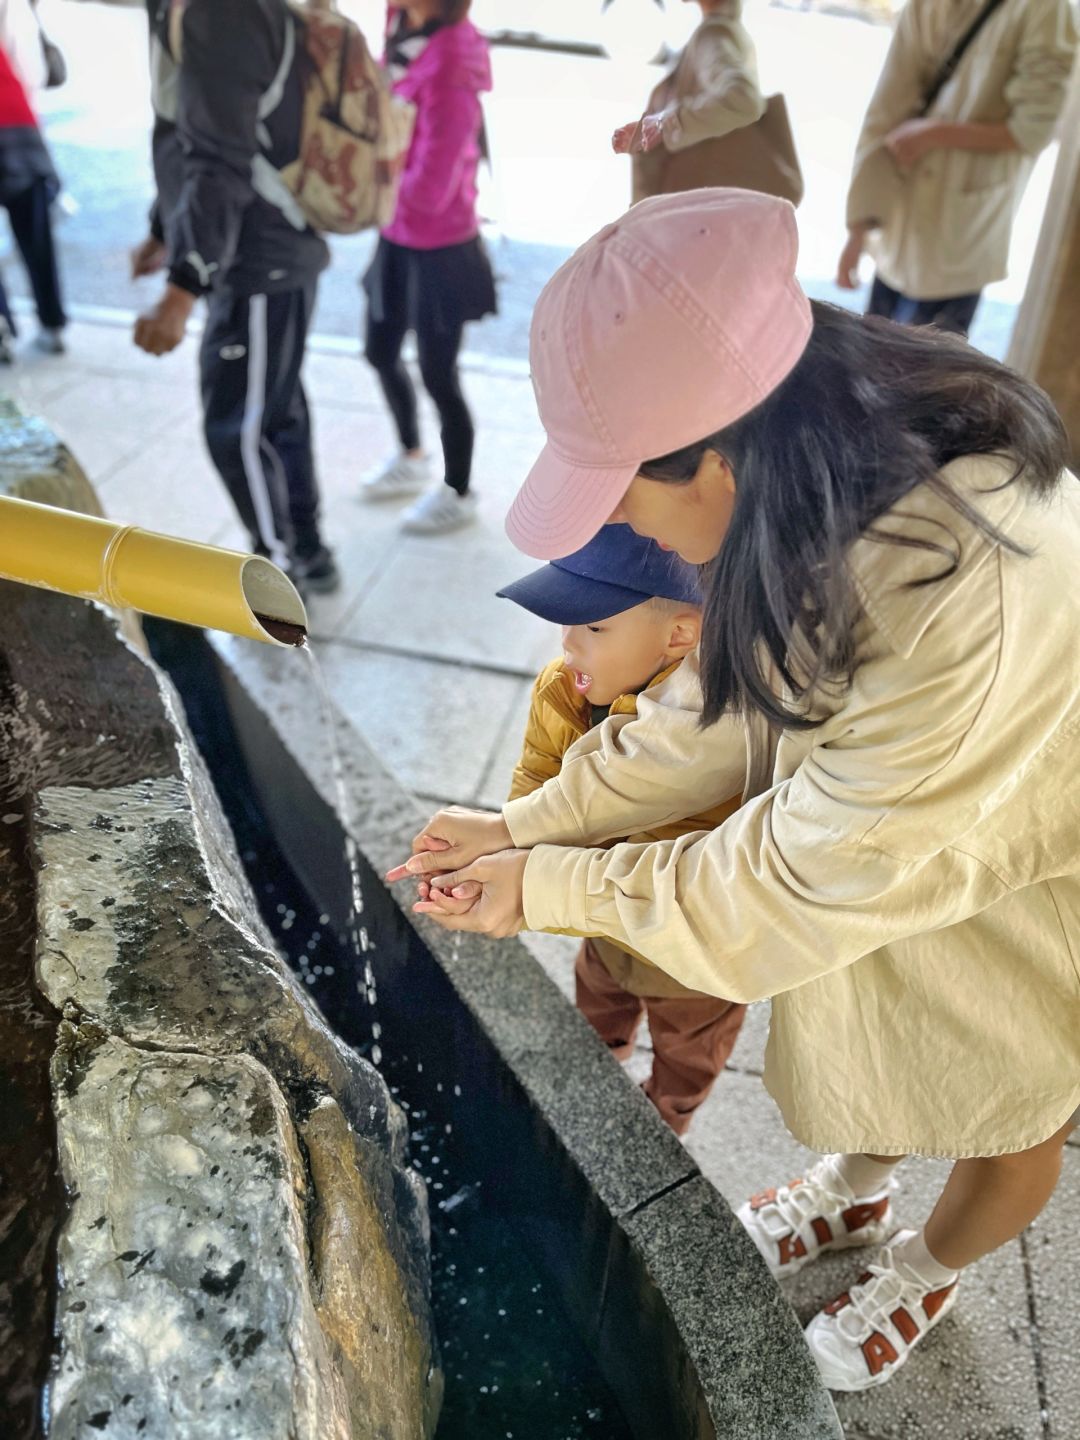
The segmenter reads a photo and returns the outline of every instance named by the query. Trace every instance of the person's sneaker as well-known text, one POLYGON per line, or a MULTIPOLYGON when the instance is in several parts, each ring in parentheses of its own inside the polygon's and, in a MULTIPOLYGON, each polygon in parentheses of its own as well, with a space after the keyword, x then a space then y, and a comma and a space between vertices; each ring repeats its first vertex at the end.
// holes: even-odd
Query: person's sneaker
POLYGON ((302 595, 313 594, 329 594, 340 588, 341 575, 331 551, 325 546, 320 546, 316 551, 306 557, 294 557, 290 569, 290 576, 302 595))
POLYGON ((476 498, 470 491, 463 496, 441 481, 406 510, 401 519, 401 529, 407 533, 420 534, 440 534, 453 531, 472 523, 477 517, 478 510, 476 498))
POLYGON ((883 1189, 871 1195, 856 1198, 836 1168, 839 1156, 828 1155, 819 1160, 805 1177, 754 1196, 736 1212, 776 1279, 795 1274, 824 1252, 883 1243, 893 1226, 891 1196, 897 1185, 892 1177, 883 1189))
POLYGON ((58 356, 67 353, 62 329, 42 327, 35 338, 34 343, 37 349, 48 355, 58 356))
POLYGON ((912 1350, 954 1305, 957 1295, 957 1281, 936 1290, 893 1253, 893 1247, 912 1237, 913 1231, 899 1231, 849 1290, 842 1293, 811 1320, 804 1333, 825 1385, 831 1390, 848 1392, 865 1390, 885 1383, 904 1364, 912 1350))
POLYGON ((415 493, 425 488, 431 477, 429 461, 426 456, 412 457, 403 453, 396 453, 362 476, 360 483, 359 498, 366 502, 397 498, 415 493))

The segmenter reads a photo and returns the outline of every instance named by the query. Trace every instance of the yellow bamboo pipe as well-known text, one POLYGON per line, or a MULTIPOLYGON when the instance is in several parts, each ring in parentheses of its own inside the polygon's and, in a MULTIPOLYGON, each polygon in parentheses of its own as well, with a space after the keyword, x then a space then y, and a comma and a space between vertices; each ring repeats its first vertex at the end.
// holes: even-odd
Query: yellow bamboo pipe
POLYGON ((277 645, 299 645, 306 639, 307 619, 304 603, 287 576, 267 559, 174 537, 17 498, 0 496, 0 577, 200 627, 219 630, 277 645))

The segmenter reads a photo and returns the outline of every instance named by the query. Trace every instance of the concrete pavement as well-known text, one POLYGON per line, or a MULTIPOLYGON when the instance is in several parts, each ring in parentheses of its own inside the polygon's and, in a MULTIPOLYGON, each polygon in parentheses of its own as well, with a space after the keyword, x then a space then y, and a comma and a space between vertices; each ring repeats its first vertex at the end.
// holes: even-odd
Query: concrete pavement
MULTIPOLYGON (((404 537, 395 528, 400 505, 359 506, 356 476, 390 444, 390 431, 367 368, 338 344, 317 343, 306 365, 326 507, 326 534, 336 548, 347 580, 340 595, 312 602, 311 615, 318 653, 335 699, 407 787, 430 801, 498 805, 517 752, 533 674, 558 648, 553 630, 493 594, 526 565, 502 534, 502 516, 541 439, 528 383, 520 369, 488 361, 468 367, 465 383, 479 419, 476 481, 482 513, 478 526, 443 539, 404 537)), ((1026 1235, 969 1272, 958 1309, 926 1343, 916 1361, 887 1387, 862 1397, 841 1397, 839 1407, 850 1440, 1073 1440, 1080 1411, 1080 1370, 1074 1336, 1080 1323, 1080 1257, 1076 1245, 1080 1149, 1069 1146, 1059 1195, 1026 1235)), ((220 484, 204 456, 197 419, 194 338, 165 360, 152 361, 135 350, 125 327, 75 324, 67 358, 45 358, 27 349, 14 368, 0 374, 0 388, 49 420, 81 459, 111 516, 198 539, 240 545, 242 538, 220 484)), ((750 1192, 803 1172, 810 1158, 789 1136, 760 1082, 768 1007, 755 1006, 728 1071, 695 1123, 688 1147, 706 1174, 735 1205, 750 1192)), ((844 1286, 860 1268, 860 1258, 840 1255, 799 1277, 790 1295, 802 1319, 844 1286)), ((899 1213, 904 1223, 918 1223, 928 1212, 947 1166, 916 1160, 904 1168, 899 1213)), ((532 936, 534 952, 569 994, 574 941, 532 936)), ((630 1065, 639 1079, 649 1062, 647 1040, 630 1065)))

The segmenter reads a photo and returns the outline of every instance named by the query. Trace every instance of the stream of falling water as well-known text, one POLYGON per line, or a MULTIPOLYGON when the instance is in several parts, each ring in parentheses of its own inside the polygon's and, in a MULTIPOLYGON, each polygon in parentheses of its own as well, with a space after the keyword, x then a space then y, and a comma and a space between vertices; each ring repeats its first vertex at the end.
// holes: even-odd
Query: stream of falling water
MULTIPOLYGON (((307 658, 314 687, 319 699, 337 810, 345 836, 345 855, 349 876, 350 894, 345 929, 346 944, 357 960, 356 990, 365 998, 370 1010, 372 1038, 371 1061, 378 1068, 383 1057, 380 1043, 382 1030, 378 1017, 376 980, 370 954, 373 947, 364 920, 364 901, 361 878, 359 851, 354 832, 353 814, 349 800, 333 702, 322 667, 309 641, 305 640, 299 647, 307 658)), ((314 973, 305 976, 309 985, 315 981, 314 973)), ((330 924, 330 916, 320 916, 320 921, 330 924)))

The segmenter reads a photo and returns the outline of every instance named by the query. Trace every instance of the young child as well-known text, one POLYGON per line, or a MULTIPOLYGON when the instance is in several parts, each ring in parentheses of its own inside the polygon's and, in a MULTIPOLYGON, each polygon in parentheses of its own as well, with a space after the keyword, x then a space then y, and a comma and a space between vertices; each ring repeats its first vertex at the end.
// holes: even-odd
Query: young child
MULTIPOLYGON (((574 742, 609 715, 635 714, 637 693, 664 680, 698 643, 702 623, 696 569, 622 525, 607 525, 584 549, 535 571, 497 593, 562 628, 563 656, 545 667, 535 684, 522 754, 514 773, 509 799, 529 793, 560 772, 563 756, 574 742)), ((577 1005, 619 1061, 629 1058, 642 1017, 647 1014, 654 1052, 652 1074, 643 1089, 665 1121, 682 1136, 729 1057, 745 1014, 745 1006, 689 990, 651 964, 605 940, 594 937, 583 941, 575 971, 577 1005)), ((666 839, 714 828, 739 805, 738 796, 702 815, 631 839, 666 839)))

